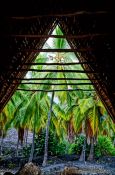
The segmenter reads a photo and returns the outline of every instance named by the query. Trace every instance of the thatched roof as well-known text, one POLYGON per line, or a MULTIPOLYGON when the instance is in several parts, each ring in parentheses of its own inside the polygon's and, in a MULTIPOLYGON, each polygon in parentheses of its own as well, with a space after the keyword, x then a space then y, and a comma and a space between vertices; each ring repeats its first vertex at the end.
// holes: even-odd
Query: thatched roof
POLYGON ((20 83, 20 81, 15 78, 21 78, 26 74, 20 70, 23 68, 27 68, 28 70, 28 65, 25 64, 33 61, 36 55, 36 53, 40 52, 43 45, 46 40, 51 33, 57 23, 60 26, 72 49, 80 53, 80 57, 79 58, 81 62, 87 62, 87 64, 83 64, 84 70, 89 71, 88 75, 92 82, 95 83, 95 88, 100 97, 112 118, 115 120, 115 86, 114 79, 115 75, 113 47, 113 12, 112 10, 113 4, 111 0, 105 1, 87 1, 89 0, 68 1, 60 0, 62 1, 54 0, 56 1, 51 0, 43 1, 39 0, 38 2, 36 1, 29 2, 29 1, 24 4, 20 1, 14 4, 9 1, 7 4, 3 3, 1 7, 4 11, 2 10, 0 33, 1 33, 0 38, 0 89, 0 112, 2 110, 8 101, 11 97, 17 87, 17 85, 12 82, 20 83))

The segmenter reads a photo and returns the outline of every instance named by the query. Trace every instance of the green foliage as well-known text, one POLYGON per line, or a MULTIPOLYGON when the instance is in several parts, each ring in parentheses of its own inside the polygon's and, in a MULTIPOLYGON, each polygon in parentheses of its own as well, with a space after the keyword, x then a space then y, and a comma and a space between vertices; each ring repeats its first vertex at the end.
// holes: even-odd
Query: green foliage
MULTIPOLYGON (((35 81, 31 81, 36 82, 35 78, 39 78, 39 83, 43 83, 43 79, 46 84, 39 85, 35 84, 28 85, 24 84, 19 85, 20 88, 25 89, 40 89, 44 90, 59 89, 76 89, 76 91, 67 92, 65 91, 59 92, 55 92, 55 97, 58 99, 54 101, 52 109, 52 114, 50 124, 50 130, 48 144, 48 154, 50 155, 75 154, 80 154, 82 149, 83 141, 84 138, 82 136, 76 137, 75 141, 71 144, 65 139, 68 134, 68 123, 72 131, 74 131, 74 135, 83 132, 88 136, 89 140, 93 136, 97 137, 98 133, 102 134, 105 133, 112 137, 115 131, 115 126, 114 126, 101 102, 97 97, 96 93, 91 91, 86 92, 77 90, 77 88, 82 90, 82 85, 68 85, 74 82, 72 78, 76 78, 76 83, 81 83, 90 82, 90 80, 86 80, 84 79, 88 78, 86 74, 79 73, 53 72, 45 71, 42 73, 31 71, 28 75, 35 81), (51 78, 55 78, 54 83, 65 83, 66 85, 56 85, 55 87, 51 85, 51 78), (85 130, 82 126, 83 122, 87 126, 85 130)), ((49 111, 50 103, 49 93, 43 92, 24 92, 16 91, 11 100, 0 115, 0 129, 6 131, 13 126, 17 129, 21 127, 30 129, 32 131, 35 125, 35 132, 40 134, 36 136, 35 143, 35 155, 44 155, 45 132, 44 128, 46 127, 48 111, 49 111)), ((61 53, 40 53, 37 57, 35 61, 37 63, 63 63, 75 62, 79 60, 74 53, 61 53)), ((97 146, 95 148, 95 153, 97 157, 105 155, 115 155, 115 150, 113 147, 109 138, 102 137, 102 138, 99 137, 97 146)), ((47 65, 38 64, 31 66, 32 69, 45 70, 49 69, 54 70, 83 70, 82 66, 77 64, 65 66, 60 64, 60 65, 47 65)), ((50 42, 46 42, 43 48, 52 49, 69 49, 70 47, 66 39, 62 38, 50 38, 50 42)), ((54 35, 63 35, 63 33, 58 25, 53 32, 54 35)), ((25 156, 29 156, 31 147, 31 144, 28 148, 24 148, 23 153, 25 156)), ((84 88, 91 90, 94 87, 91 85, 87 85, 84 88)), ((21 82, 32 82, 28 79, 28 81, 24 80, 21 82)), ((26 74, 25 78, 29 78, 26 74)), ((87 145, 87 150, 89 149, 87 145)))
MULTIPOLYGON (((55 133, 51 132, 49 134, 48 150, 48 155, 56 156, 58 155, 62 155, 66 153, 65 150, 66 152, 66 143, 62 142, 60 142, 60 140, 55 133)), ((39 156, 44 154, 44 150, 45 136, 45 130, 43 130, 39 135, 35 137, 35 150, 34 154, 35 156, 39 156)), ((31 145, 27 146, 29 147, 24 147, 23 151, 23 155, 26 157, 28 157, 30 153, 31 145)))
POLYGON ((22 153, 24 157, 28 157, 29 158, 31 147, 31 145, 27 146, 29 147, 23 147, 23 149, 22 153))
MULTIPOLYGON (((35 145, 35 148, 34 153, 36 156, 43 155, 44 149, 45 134, 46 133, 41 132, 43 133, 41 133, 37 136, 36 134, 34 142, 35 145)), ((24 157, 29 157, 31 150, 31 144, 28 146, 23 148, 23 153, 24 157)))
MULTIPOLYGON (((60 155, 65 153, 65 146, 66 146, 62 141, 61 143, 55 132, 54 133, 50 131, 49 135, 48 148, 48 155, 60 155)), ((34 150, 36 150, 36 154, 41 155, 45 154, 44 153, 44 148, 45 136, 45 132, 43 131, 38 137, 37 141, 35 145, 36 145, 36 149, 34 150)))
POLYGON ((75 154, 79 155, 81 152, 83 144, 84 138, 83 136, 77 136, 74 142, 75 143, 70 144, 69 146, 68 153, 71 154, 75 154))
POLYGON ((115 147, 114 147, 110 138, 106 136, 99 136, 98 139, 98 141, 95 147, 95 156, 98 158, 104 156, 109 156, 107 155, 115 156, 115 147))
POLYGON ((16 165, 14 163, 10 162, 8 165, 8 168, 11 169, 15 168, 16 165))
MULTIPOLYGON (((67 154, 69 153, 70 154, 80 154, 80 151, 81 153, 84 138, 85 137, 81 136, 76 137, 75 141, 74 143, 70 143, 66 140, 62 139, 60 142, 60 138, 57 136, 56 132, 54 132, 50 131, 49 135, 48 148, 48 155, 55 156, 67 154)), ((35 155, 40 156, 38 155, 42 155, 44 154, 44 150, 45 134, 45 130, 37 136, 35 140, 35 155)))
POLYGON ((42 131, 39 135, 35 137, 35 152, 36 156, 41 155, 45 154, 44 153, 44 149, 45 137, 45 131, 46 130, 42 131))
POLYGON ((55 133, 51 132, 53 133, 50 133, 49 142, 48 146, 49 144, 49 155, 61 155, 65 154, 65 150, 66 146, 64 142, 60 142, 60 140, 55 133))

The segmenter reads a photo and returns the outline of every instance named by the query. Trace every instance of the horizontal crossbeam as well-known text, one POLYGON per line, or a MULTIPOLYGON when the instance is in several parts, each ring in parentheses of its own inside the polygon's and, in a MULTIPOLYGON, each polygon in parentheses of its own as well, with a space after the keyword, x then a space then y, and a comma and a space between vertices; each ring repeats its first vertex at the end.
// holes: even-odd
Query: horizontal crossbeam
POLYGON ((34 89, 27 89, 19 88, 16 90, 21 91, 31 91, 38 92, 36 91, 41 92, 47 92, 60 91, 96 91, 93 89, 89 89, 91 90, 87 89, 62 89, 52 90, 48 90, 34 89))

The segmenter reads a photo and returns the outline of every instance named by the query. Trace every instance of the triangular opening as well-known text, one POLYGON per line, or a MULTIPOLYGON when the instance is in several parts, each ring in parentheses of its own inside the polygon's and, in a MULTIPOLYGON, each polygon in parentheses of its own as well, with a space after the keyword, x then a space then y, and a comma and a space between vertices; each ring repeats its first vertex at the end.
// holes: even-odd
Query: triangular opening
POLYGON ((34 62, 35 63, 28 63, 26 64, 32 65, 29 70, 26 76, 25 75, 25 79, 27 78, 27 81, 23 79, 22 84, 27 84, 25 83, 31 84, 32 82, 34 83, 41 83, 37 86, 37 84, 36 85, 36 90, 44 90, 42 86, 39 85, 41 84, 48 85, 49 85, 46 90, 55 90, 66 90, 70 88, 71 89, 77 89, 79 90, 83 88, 83 90, 94 90, 92 85, 88 77, 83 69, 81 64, 87 64, 82 62, 80 63, 77 57, 78 53, 76 50, 71 48, 67 40, 63 38, 60 38, 60 36, 63 36, 63 34, 59 26, 56 26, 55 30, 53 31, 52 36, 59 36, 59 37, 54 38, 53 37, 48 39, 41 50, 42 52, 39 53, 34 62), (75 52, 77 53, 75 55, 74 51, 75 52), (82 85, 84 85, 84 89, 83 87, 82 85), (32 80, 35 79, 36 77, 36 80, 32 80))
MULTIPOLYGON (((29 65, 28 71, 24 78, 16 80, 21 80, 21 83, 9 102, 8 103, 1 114, 1 121, 2 125, 1 130, 7 131, 7 129, 13 127, 19 130, 19 134, 26 129, 36 132, 39 136, 45 129, 47 124, 47 115, 52 114, 50 120, 50 131, 52 135, 55 133, 57 140, 62 143, 70 145, 75 142, 76 137, 81 134, 81 133, 87 137, 87 142, 91 144, 92 138, 96 141, 99 134, 104 135, 104 134, 109 135, 113 140, 114 126, 112 121, 107 112, 96 93, 93 86, 86 73, 91 73, 83 70, 82 64, 86 64, 88 63, 79 62, 79 55, 77 51, 71 48, 67 40, 59 36, 64 35, 59 27, 57 25, 52 34, 53 36, 55 35, 58 37, 52 37, 47 40, 42 49, 42 52, 40 52, 33 63, 25 63, 26 66, 29 65), (110 133, 105 125, 106 121, 107 122, 108 127, 113 127, 110 133), (53 92, 54 94, 54 99, 53 96, 53 92)), ((23 133, 19 138, 22 142, 24 139, 24 131, 23 133)), ((22 69, 22 71, 26 71, 26 69, 22 69)), ((69 153, 69 149, 68 152, 62 152, 65 153, 69 153)))

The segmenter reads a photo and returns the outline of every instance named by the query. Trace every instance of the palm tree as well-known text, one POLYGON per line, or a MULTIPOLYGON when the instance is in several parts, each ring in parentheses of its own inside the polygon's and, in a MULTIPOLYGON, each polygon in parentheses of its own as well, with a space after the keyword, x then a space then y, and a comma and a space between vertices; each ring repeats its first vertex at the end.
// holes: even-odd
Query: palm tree
POLYGON ((78 102, 80 109, 81 114, 84 115, 83 121, 85 130, 85 134, 87 138, 87 142, 91 145, 90 147, 90 151, 89 155, 88 160, 93 160, 94 156, 94 144, 96 141, 98 135, 100 131, 100 126, 102 130, 101 124, 102 126, 102 121, 101 119, 105 114, 106 111, 99 98, 96 94, 97 93, 93 93, 92 96, 90 96, 84 99, 79 99, 79 102, 78 102))
POLYGON ((0 135, 1 139, 0 150, 0 155, 2 155, 3 144, 3 140, 6 135, 7 131, 5 128, 6 123, 10 121, 9 120, 13 117, 12 116, 14 109, 12 101, 9 101, 8 103, 0 114, 0 135))
POLYGON ((57 100, 56 102, 54 97, 54 99, 52 110, 51 126, 51 129, 56 132, 56 134, 58 137, 60 141, 62 141, 67 133, 66 121, 67 119, 65 111, 65 105, 62 105, 59 100, 57 103, 57 100))
POLYGON ((22 146, 24 134, 24 127, 21 126, 21 124, 23 116, 23 105, 24 107, 28 99, 24 95, 22 92, 15 92, 15 93, 12 97, 11 101, 9 102, 12 102, 13 108, 12 114, 10 118, 9 116, 9 119, 5 125, 5 131, 9 130, 8 129, 13 127, 17 129, 18 133, 17 148, 16 154, 18 157, 18 148, 20 141, 22 146))
MULTIPOLYGON (((32 66, 33 70, 35 68, 41 70, 47 69, 58 70, 63 70, 60 72, 43 72, 42 74, 37 72, 29 72, 26 76, 26 78, 39 78, 39 82, 41 83, 45 82, 46 84, 42 85, 38 84, 38 85, 33 84, 27 85, 21 84, 19 87, 25 88, 40 89, 44 90, 41 92, 32 91, 34 92, 21 93, 13 96, 14 107, 15 111, 14 110, 13 115, 7 123, 6 128, 10 127, 11 125, 19 129, 19 134, 22 128, 23 129, 29 128, 28 129, 33 131, 33 138, 30 157, 29 161, 32 161, 34 152, 34 144, 35 134, 40 132, 41 129, 46 127, 45 149, 44 154, 44 158, 43 165, 47 164, 48 150, 48 143, 49 129, 52 125, 55 129, 56 133, 61 137, 68 135, 68 139, 71 143, 75 135, 81 132, 81 130, 91 143, 90 159, 93 154, 93 150, 94 138, 96 138, 100 129, 99 130, 98 125, 100 128, 100 119, 104 113, 103 108, 99 103, 99 101, 93 93, 84 92, 82 91, 78 91, 77 89, 84 87, 80 85, 73 85, 74 79, 72 78, 76 78, 75 83, 90 83, 86 74, 78 73, 67 73, 62 71, 65 70, 83 70, 82 66, 78 64, 70 65, 63 65, 59 63, 77 62, 79 61, 74 53, 64 53, 60 52, 56 53, 40 53, 37 57, 35 61, 37 64, 32 66), (54 95, 54 91, 58 89, 67 90, 71 89, 76 88, 76 92, 69 92, 65 91, 59 92, 55 92, 55 98, 57 98, 60 103, 56 104, 55 99, 53 101, 54 95), (43 92, 46 90, 53 90, 52 98, 48 97, 49 93, 43 92), (49 66, 38 64, 40 63, 58 63, 57 65, 47 65, 49 66), (64 83, 63 85, 59 85, 53 86, 51 78, 56 79, 53 81, 60 84, 64 83), (61 127, 62 125, 64 130, 63 132, 61 127), (80 80, 80 78, 83 79, 85 80, 80 80)), ((60 49, 66 49, 70 48, 69 44, 65 39, 61 38, 50 38, 46 43, 43 48, 60 49)), ((63 35, 61 29, 57 26, 53 33, 57 35, 63 35)), ((92 89, 92 85, 86 85, 85 88, 92 89)), ((33 81, 28 79, 28 81, 24 80, 21 83, 25 83, 33 81)), ((23 135, 21 135, 21 140, 23 140, 23 135)), ((84 141, 84 150, 85 148, 85 139, 84 141)), ((85 158, 85 152, 83 149, 84 156, 85 158)), ((36 80, 33 80, 34 84, 36 80)))
POLYGON ((48 143, 49 131, 50 123, 52 112, 52 108, 54 96, 54 92, 53 90, 51 98, 51 102, 50 109, 48 113, 48 118, 46 127, 46 131, 45 142, 44 157, 43 164, 41 165, 46 166, 47 162, 48 154, 48 143))
MULTIPOLYGON (((67 89, 75 87, 73 86, 75 85, 68 86, 67 84, 74 82, 70 79, 73 77, 78 78, 87 78, 87 76, 82 74, 65 73, 61 72, 62 73, 54 73, 50 75, 57 78, 63 78, 63 81, 61 80, 56 81, 59 83, 62 82, 66 84, 62 86, 61 87, 63 89, 67 89), (66 79, 67 77, 68 79, 68 80, 66 79)), ((49 55, 52 60, 51 61, 52 62, 60 63, 65 62, 72 62, 77 61, 78 63, 78 60, 75 55, 76 54, 70 53, 54 53, 56 54, 49 55)), ((66 40, 58 38, 59 39, 52 39, 52 42, 49 46, 48 43, 44 47, 44 49, 47 45, 47 48, 56 48, 60 49, 65 48, 70 48, 70 47, 66 40)), ((55 94, 58 98, 61 103, 63 104, 68 102, 68 104, 70 103, 71 105, 71 98, 70 93, 63 91, 65 92, 58 93, 56 92, 55 94)), ((53 69, 62 70, 74 69, 78 70, 82 70, 82 67, 79 65, 74 65, 73 67, 69 65, 68 67, 67 67, 63 65, 58 65, 54 67, 53 68, 53 69)), ((73 121, 73 117, 71 114, 71 116, 68 123, 68 134, 70 139, 70 131, 72 135, 73 127, 72 125, 73 121)), ((54 34, 60 35, 64 35, 63 34, 59 27, 57 26, 55 31, 54 29, 54 34)), ((58 86, 56 86, 55 89, 59 89, 61 88, 58 86)), ((50 68, 51 69, 52 69, 51 65, 50 68)), ((46 68, 47 70, 47 67, 43 67, 46 68)), ((80 87, 79 85, 78 88, 80 87)), ((48 61, 50 62, 50 60, 48 61)), ((49 67, 48 68, 49 70, 49 67)), ((82 84, 82 81, 81 82, 82 84)))
POLYGON ((29 130, 33 130, 33 138, 32 143, 31 152, 30 156, 29 161, 32 161, 34 152, 34 146, 35 134, 40 132, 42 128, 45 128, 46 124, 47 113, 48 109, 47 101, 47 97, 45 94, 44 98, 41 99, 41 93, 36 92, 34 93, 33 93, 30 99, 26 105, 25 107, 26 109, 25 108, 25 113, 23 117, 22 126, 25 126, 29 128, 29 130))

